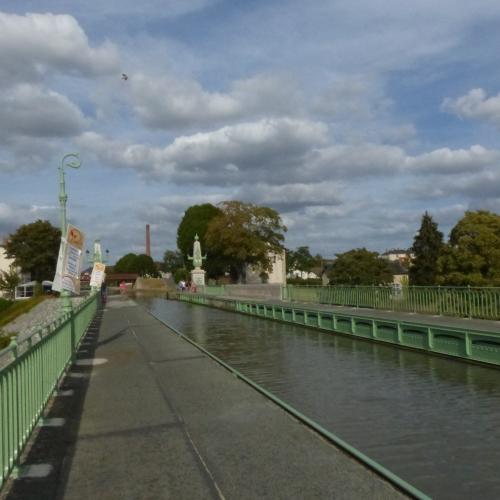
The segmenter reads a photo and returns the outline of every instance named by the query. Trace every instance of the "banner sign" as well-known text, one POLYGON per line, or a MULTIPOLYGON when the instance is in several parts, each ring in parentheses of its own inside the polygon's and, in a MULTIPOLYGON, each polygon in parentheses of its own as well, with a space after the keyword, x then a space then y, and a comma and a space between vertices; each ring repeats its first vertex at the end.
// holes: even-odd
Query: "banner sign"
POLYGON ((56 274, 53 284, 52 289, 56 291, 68 290, 73 293, 78 294, 80 290, 80 278, 81 258, 83 253, 84 239, 84 233, 74 226, 69 224, 67 230, 67 238, 61 238, 61 244, 57 263, 56 274))
POLYGON ((93 267, 91 276, 90 285, 91 287, 95 287, 100 288, 104 280, 105 274, 105 268, 106 268, 105 264, 101 263, 95 263, 93 267))

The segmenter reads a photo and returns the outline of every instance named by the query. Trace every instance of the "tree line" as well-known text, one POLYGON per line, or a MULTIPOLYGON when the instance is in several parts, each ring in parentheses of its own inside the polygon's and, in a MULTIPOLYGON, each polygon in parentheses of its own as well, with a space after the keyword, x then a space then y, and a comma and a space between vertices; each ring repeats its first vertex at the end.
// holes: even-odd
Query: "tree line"
MULTIPOLYGON (((207 260, 204 267, 208 278, 216 279, 229 274, 231 281, 244 280, 246 265, 252 265, 261 268, 263 280, 272 267, 272 253, 284 252, 284 234, 287 229, 278 212, 270 208, 237 201, 225 201, 216 206, 208 203, 189 207, 184 213, 177 230, 177 250, 166 250, 160 269, 173 273, 176 280, 188 278, 192 265, 188 258, 192 251, 194 239, 197 233, 207 260)), ((500 286, 500 215, 484 210, 466 212, 453 228, 446 243, 437 224, 428 212, 423 213, 420 227, 409 250, 413 255, 408 272, 410 284, 422 286, 439 285, 464 286, 500 286)), ((389 262, 377 253, 361 247, 337 254, 325 267, 325 261, 320 254, 312 255, 308 246, 301 246, 294 250, 286 250, 288 271, 324 271, 333 285, 375 285, 392 283, 394 273, 389 262)), ((37 281, 53 279, 60 240, 60 231, 47 221, 38 220, 21 226, 5 240, 4 246, 7 257, 13 258, 17 267, 37 281)), ((150 256, 129 253, 117 261, 112 272, 137 273, 142 276, 159 276, 158 267, 150 256)), ((18 282, 17 272, 0 272, 0 290, 12 290, 18 282)))

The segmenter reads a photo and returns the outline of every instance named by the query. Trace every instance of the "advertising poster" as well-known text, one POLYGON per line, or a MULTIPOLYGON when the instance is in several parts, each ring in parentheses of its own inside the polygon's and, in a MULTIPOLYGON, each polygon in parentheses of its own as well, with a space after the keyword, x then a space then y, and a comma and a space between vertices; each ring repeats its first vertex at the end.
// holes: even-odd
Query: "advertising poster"
POLYGON ((52 289, 57 291, 67 290, 77 295, 80 290, 80 279, 81 257, 83 253, 84 239, 84 233, 76 227, 69 224, 67 230, 67 237, 61 239, 61 243, 55 276, 52 289))
POLYGON ((95 287, 100 288, 104 279, 105 275, 105 268, 106 268, 105 264, 101 263, 95 263, 93 267, 91 276, 90 285, 91 287, 95 287))

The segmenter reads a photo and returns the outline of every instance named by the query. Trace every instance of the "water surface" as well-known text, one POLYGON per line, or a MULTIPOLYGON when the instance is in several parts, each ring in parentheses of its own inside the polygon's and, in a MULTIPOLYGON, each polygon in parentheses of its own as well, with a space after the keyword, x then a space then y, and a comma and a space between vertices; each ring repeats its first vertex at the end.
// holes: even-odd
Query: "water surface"
POLYGON ((274 394, 415 486, 434 498, 500 498, 500 370, 345 337, 301 327, 186 303, 154 298, 145 298, 138 300, 160 319, 173 326, 217 356, 274 394))

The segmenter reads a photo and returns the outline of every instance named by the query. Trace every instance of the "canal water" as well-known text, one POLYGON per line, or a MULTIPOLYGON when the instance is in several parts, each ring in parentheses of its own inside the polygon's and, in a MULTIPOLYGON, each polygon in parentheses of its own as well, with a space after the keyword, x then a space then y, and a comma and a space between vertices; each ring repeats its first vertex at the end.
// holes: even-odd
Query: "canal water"
POLYGON ((439 499, 475 498, 500 499, 500 369, 485 367, 317 331, 306 328, 209 308, 202 306, 156 298, 138 299, 155 316, 174 327, 271 392, 430 496, 439 499))

